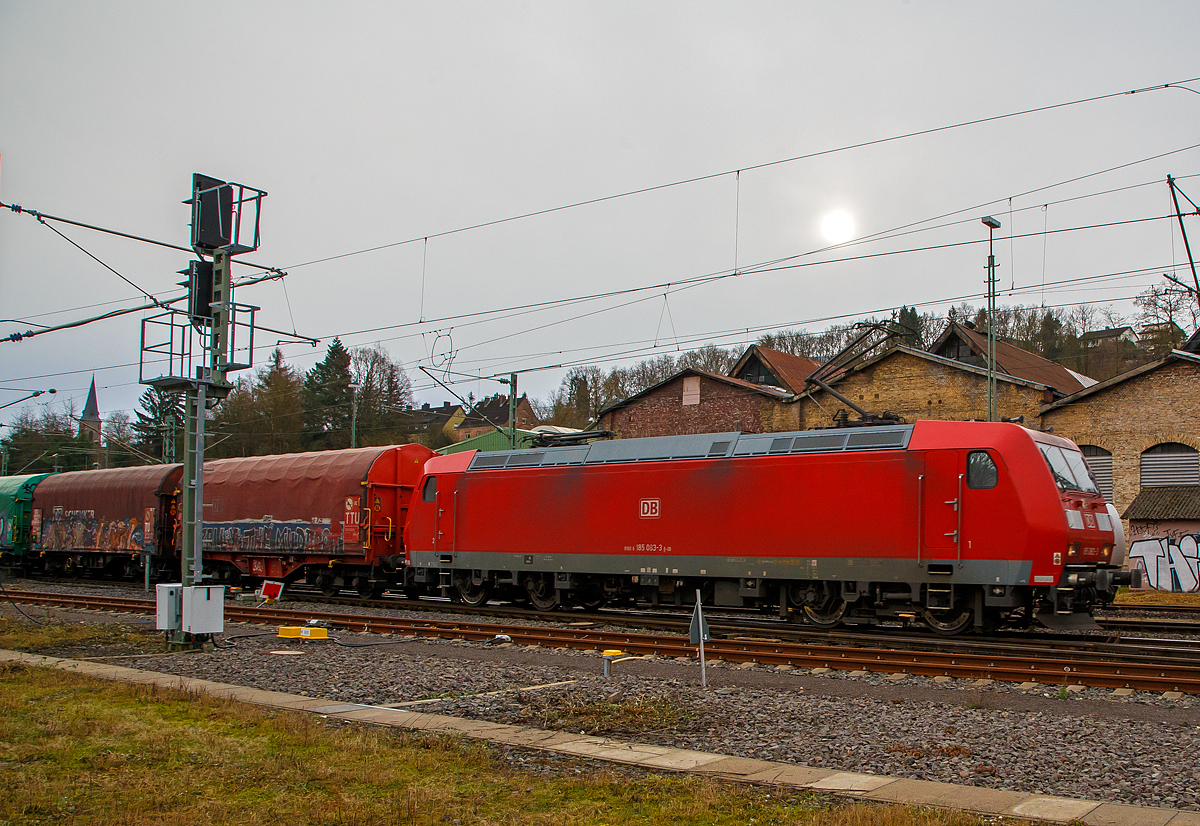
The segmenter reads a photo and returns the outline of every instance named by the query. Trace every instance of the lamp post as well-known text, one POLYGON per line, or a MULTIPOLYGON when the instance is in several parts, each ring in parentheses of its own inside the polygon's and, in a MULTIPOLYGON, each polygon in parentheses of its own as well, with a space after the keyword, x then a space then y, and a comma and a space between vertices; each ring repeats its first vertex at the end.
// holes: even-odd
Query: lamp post
POLYGON ((351 448, 356 448, 356 425, 358 401, 358 392, 360 388, 360 383, 352 382, 348 385, 352 392, 352 414, 351 437, 351 448))
POLYGON ((56 389, 51 388, 47 391, 37 390, 38 391, 33 391, 27 396, 5 404, 0 405, 0 409, 2 409, 42 395, 43 393, 56 394, 56 389))
POLYGON ((992 216, 985 216, 980 221, 989 228, 989 251, 987 267, 987 299, 988 303, 987 314, 988 327, 987 342, 987 374, 988 422, 998 421, 997 404, 997 392, 995 362, 995 346, 996 278, 996 266, 993 251, 994 230, 1001 226, 1000 222, 992 216))

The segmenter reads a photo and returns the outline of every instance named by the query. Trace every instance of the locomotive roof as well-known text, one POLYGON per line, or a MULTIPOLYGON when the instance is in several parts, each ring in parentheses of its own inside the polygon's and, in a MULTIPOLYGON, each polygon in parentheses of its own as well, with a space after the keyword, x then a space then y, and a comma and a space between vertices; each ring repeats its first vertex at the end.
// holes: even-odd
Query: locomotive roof
POLYGON ((698 459, 871 450, 902 450, 908 446, 914 425, 887 425, 889 426, 751 434, 735 432, 669 436, 597 442, 587 445, 474 454, 468 469, 475 470, 693 459, 698 459))

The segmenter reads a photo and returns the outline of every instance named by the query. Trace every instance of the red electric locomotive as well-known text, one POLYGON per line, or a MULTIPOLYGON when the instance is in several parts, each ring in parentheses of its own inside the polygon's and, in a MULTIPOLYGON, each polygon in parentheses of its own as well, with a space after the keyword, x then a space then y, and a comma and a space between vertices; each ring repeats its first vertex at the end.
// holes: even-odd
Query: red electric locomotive
POLYGON ((589 445, 495 453, 468 452, 429 459, 408 512, 405 545, 408 587, 448 593, 475 605, 494 597, 527 599, 537 609, 625 600, 682 605, 693 602, 698 588, 704 603, 797 612, 819 626, 918 618, 939 634, 955 634, 1000 623, 1037 620, 1053 628, 1089 627, 1092 606, 1109 601, 1131 575, 1121 570, 1125 549, 1120 520, 1100 495, 1077 447, 1067 440, 1009 424, 925 421, 907 425, 761 434, 726 433, 620 440, 589 445))

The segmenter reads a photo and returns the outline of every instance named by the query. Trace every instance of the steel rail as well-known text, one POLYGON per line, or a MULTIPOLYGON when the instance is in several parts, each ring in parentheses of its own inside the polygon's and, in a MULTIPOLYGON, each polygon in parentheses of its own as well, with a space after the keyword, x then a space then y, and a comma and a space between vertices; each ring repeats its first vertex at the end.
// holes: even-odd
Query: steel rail
MULTIPOLYGON (((1067 656, 1037 657, 944 651, 908 651, 767 640, 711 638, 705 648, 712 659, 768 665, 977 679, 1200 693, 1200 666, 1187 662, 1115 662, 1107 653, 1080 651, 1067 656)), ((577 627, 551 627, 341 614, 228 604, 225 615, 232 621, 297 625, 315 619, 346 630, 438 639, 489 641, 505 634, 514 644, 590 650, 618 648, 631 654, 693 659, 697 650, 682 636, 609 631, 577 627)), ((155 613, 154 601, 147 600, 9 591, 10 599, 36 604, 148 613, 155 613)))

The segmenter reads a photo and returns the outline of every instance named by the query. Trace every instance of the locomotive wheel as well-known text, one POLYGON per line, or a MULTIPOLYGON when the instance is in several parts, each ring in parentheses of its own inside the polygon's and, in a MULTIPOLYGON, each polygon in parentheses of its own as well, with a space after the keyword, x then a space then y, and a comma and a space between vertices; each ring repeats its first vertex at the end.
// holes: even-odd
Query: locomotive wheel
POLYGON ((468 606, 475 607, 483 606, 489 601, 490 595, 490 589, 486 584, 476 585, 469 581, 465 582, 460 582, 457 586, 457 591, 462 603, 468 606))
POLYGON ((809 622, 820 627, 831 628, 840 624, 847 607, 845 599, 829 597, 820 606, 804 605, 804 613, 809 622))
POLYGON ((559 596, 550 575, 542 574, 532 574, 525 579, 525 589, 527 597, 534 608, 541 611, 553 611, 559 606, 559 596))
POLYGON ((925 611, 923 619, 933 632, 946 636, 958 635, 969 629, 973 623, 973 610, 962 604, 957 604, 951 610, 942 612, 925 611))

